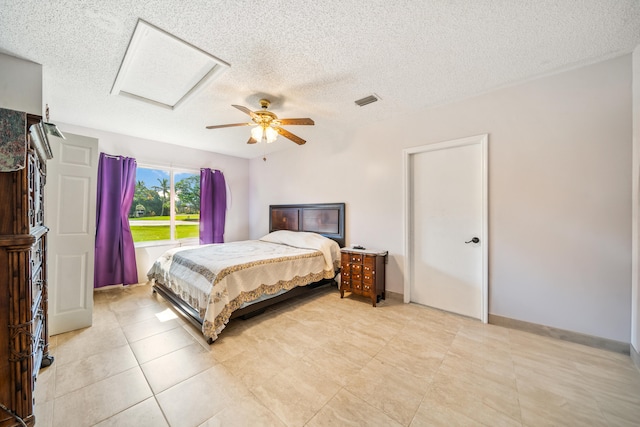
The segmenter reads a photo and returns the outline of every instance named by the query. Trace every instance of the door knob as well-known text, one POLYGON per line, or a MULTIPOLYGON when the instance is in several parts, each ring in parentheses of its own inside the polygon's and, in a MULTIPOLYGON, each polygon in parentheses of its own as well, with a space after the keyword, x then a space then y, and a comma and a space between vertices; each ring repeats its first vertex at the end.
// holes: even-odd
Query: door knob
POLYGON ((478 237, 474 237, 469 241, 464 242, 467 244, 472 243, 476 244, 480 242, 480 239, 478 237))

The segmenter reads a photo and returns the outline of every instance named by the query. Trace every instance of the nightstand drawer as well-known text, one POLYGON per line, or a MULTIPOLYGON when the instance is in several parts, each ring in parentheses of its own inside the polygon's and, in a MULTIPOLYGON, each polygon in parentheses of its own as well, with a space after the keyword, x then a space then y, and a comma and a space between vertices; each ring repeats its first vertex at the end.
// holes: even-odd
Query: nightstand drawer
POLYGON ((376 265, 376 256, 373 256, 365 255, 363 261, 364 266, 374 269, 376 265))
POLYGON ((356 263, 361 264, 362 262, 362 255, 360 254, 356 254, 353 253, 349 254, 349 262, 352 263, 356 263))
POLYGON ((373 284, 364 282, 362 286, 362 291, 363 295, 367 296, 371 296, 372 293, 375 293, 375 287, 373 284))

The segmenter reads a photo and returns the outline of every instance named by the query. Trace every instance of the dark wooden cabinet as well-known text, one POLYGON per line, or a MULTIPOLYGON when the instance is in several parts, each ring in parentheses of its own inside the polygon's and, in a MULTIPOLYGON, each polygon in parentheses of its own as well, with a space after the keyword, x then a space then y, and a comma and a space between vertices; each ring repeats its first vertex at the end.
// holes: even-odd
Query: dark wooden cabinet
POLYGON ((385 299, 385 268, 387 253, 386 251, 359 250, 347 248, 341 249, 341 275, 340 292, 342 299, 345 291, 371 298, 373 306, 381 299, 385 299))
MULTIPOLYGON (((26 160, 24 169, 13 172, 0 172, 0 403, 23 420, 27 426, 35 425, 34 408, 34 392, 38 371, 43 366, 48 366, 54 359, 48 355, 47 304, 47 228, 44 223, 44 187, 46 179, 46 160, 51 158, 51 150, 39 124, 41 120, 39 116, 27 115, 25 128, 26 160), (34 131, 30 134, 28 130, 34 124, 34 131)), ((0 427, 22 426, 13 416, 0 408, 0 427)))

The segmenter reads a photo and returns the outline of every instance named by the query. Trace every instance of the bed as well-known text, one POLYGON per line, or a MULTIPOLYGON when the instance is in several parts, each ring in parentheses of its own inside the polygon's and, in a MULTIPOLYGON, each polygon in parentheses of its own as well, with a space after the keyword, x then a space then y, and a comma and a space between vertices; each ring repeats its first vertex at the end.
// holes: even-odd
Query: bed
POLYGON ((153 283, 153 290, 170 302, 194 324, 199 327, 209 343, 213 343, 230 319, 238 317, 246 318, 264 311, 267 307, 298 295, 310 292, 320 286, 334 282, 339 269, 340 247, 344 246, 344 203, 330 204, 277 205, 269 206, 269 234, 255 240, 196 246, 185 246, 169 250, 156 260, 148 273, 148 277, 153 283))

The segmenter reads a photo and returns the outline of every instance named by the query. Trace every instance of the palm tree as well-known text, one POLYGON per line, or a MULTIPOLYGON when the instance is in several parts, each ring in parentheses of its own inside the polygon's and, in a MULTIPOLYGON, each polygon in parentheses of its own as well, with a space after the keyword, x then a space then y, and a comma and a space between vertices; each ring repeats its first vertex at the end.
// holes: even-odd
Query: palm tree
POLYGON ((168 194, 170 190, 170 186, 169 181, 167 178, 161 178, 163 179, 158 178, 157 181, 158 181, 160 185, 158 186, 153 187, 155 191, 161 192, 162 198, 162 202, 161 215, 159 216, 164 216, 164 212, 167 194, 168 194))

